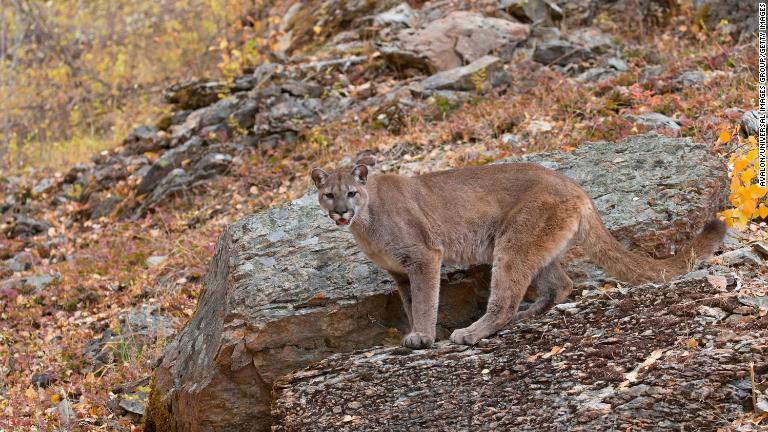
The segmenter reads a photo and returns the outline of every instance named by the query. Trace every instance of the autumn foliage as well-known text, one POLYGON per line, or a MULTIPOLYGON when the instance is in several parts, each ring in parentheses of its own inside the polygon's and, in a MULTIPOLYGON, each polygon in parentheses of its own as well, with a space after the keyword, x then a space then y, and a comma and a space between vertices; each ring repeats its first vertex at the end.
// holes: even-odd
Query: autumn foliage
MULTIPOLYGON (((733 207, 720 213, 726 223, 730 226, 740 229, 746 228, 748 222, 754 219, 765 219, 768 215, 768 208, 766 204, 766 195, 768 188, 760 186, 758 180, 759 173, 757 140, 753 135, 745 139, 738 137, 738 146, 729 159, 730 177, 729 195, 728 200, 733 207)), ((732 135, 727 131, 723 131, 718 138, 718 142, 723 143, 730 141, 732 135)))
POLYGON ((160 90, 171 82, 196 77, 232 76, 243 68, 264 60, 270 32, 267 2, 256 0, 172 0, 150 1, 0 0, 0 163, 0 168, 51 165, 62 168, 71 163, 87 160, 92 153, 117 145, 131 128, 141 123, 156 121, 166 110, 159 98, 160 90))

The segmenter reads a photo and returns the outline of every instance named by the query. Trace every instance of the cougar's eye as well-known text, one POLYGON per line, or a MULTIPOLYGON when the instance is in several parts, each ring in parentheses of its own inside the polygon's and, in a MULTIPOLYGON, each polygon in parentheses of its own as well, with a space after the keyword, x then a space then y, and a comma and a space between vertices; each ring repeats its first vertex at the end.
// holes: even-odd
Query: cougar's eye
POLYGON ((330 199, 330 200, 334 199, 334 195, 331 193, 327 193, 323 195, 326 197, 324 198, 330 199))
POLYGON ((357 192, 355 191, 351 191, 347 193, 348 198, 352 198, 356 196, 357 194, 357 192))

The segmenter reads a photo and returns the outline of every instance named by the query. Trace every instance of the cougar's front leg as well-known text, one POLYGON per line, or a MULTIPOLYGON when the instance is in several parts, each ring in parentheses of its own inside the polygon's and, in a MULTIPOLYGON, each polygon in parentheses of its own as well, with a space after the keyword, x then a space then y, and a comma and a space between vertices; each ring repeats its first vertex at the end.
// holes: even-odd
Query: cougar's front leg
POLYGON ((413 321, 411 291, 409 277, 405 274, 393 272, 389 272, 396 284, 401 299, 402 305, 408 320, 408 330, 413 332, 413 321))
POLYGON ((411 297, 412 325, 410 333, 403 338, 401 344, 406 347, 414 349, 426 348, 432 345, 435 339, 436 326, 439 296, 440 268, 441 260, 440 255, 434 254, 412 263, 406 267, 410 284, 411 297))

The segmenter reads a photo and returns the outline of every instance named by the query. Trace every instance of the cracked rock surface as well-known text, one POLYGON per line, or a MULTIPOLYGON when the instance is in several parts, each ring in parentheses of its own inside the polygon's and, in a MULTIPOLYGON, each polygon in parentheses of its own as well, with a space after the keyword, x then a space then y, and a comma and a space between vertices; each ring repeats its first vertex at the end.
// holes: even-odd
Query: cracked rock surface
POLYGON ((745 315, 733 313, 735 286, 715 287, 705 277, 660 286, 652 285, 595 292, 578 302, 551 310, 547 315, 510 326, 504 333, 471 348, 441 342, 436 349, 405 353, 402 349, 382 348, 332 357, 282 380, 276 387, 277 398, 273 412, 276 431, 426 431, 439 430, 476 431, 514 430, 529 431, 724 430, 733 420, 751 410, 750 363, 754 363, 757 383, 768 377, 768 317, 759 315, 756 309, 747 309, 745 315), (726 317, 713 318, 709 310, 716 310, 726 317))

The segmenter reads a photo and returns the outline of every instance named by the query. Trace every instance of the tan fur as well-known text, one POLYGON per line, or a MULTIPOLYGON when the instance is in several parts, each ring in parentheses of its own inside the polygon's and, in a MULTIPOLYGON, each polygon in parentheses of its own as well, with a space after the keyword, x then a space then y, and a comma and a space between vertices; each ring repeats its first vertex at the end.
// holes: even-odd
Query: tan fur
POLYGON ((691 262, 711 254, 721 241, 726 229, 721 221, 710 222, 693 242, 673 258, 658 260, 628 252, 607 231, 587 194, 571 179, 536 164, 519 163, 457 169, 412 177, 385 175, 367 177, 368 167, 359 164, 353 170, 341 169, 328 174, 318 169, 312 170, 312 177, 318 187, 320 204, 339 225, 348 224, 360 248, 367 256, 392 275, 398 287, 412 328, 401 343, 412 348, 423 348, 432 344, 435 336, 441 263, 493 264, 491 291, 486 313, 469 327, 454 331, 450 338, 454 343, 471 344, 496 332, 512 320, 540 314, 567 298, 573 285, 559 263, 565 251, 573 244, 582 244, 591 259, 613 275, 629 282, 664 280, 686 272, 691 262), (536 293, 536 301, 526 310, 518 312, 518 306, 529 288, 536 293))

